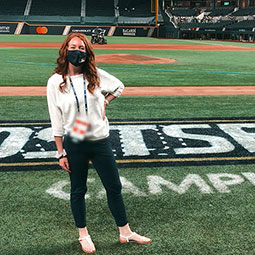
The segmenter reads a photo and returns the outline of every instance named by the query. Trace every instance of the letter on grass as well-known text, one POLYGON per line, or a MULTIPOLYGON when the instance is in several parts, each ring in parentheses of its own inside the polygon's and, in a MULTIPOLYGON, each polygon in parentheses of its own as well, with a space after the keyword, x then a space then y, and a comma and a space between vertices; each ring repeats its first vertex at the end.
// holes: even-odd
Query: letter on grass
POLYGON ((130 156, 134 155, 143 156, 150 155, 150 153, 145 144, 141 130, 145 130, 152 129, 152 130, 156 129, 156 125, 115 125, 117 126, 112 125, 110 130, 119 130, 121 143, 122 143, 123 151, 124 156, 130 156))
MULTIPOLYGON (((51 187, 46 190, 46 194, 47 193, 57 198, 59 198, 65 200, 70 200, 70 193, 68 193, 63 190, 65 186, 70 185, 70 182, 65 180, 61 180, 63 181, 58 181, 58 182, 53 184, 51 187)), ((94 182, 96 180, 93 178, 88 178, 87 182, 90 183, 94 182)), ((87 193, 85 196, 85 198, 89 198, 90 197, 87 193)))
POLYGON ((38 134, 38 135, 37 139, 38 138, 45 141, 49 142, 54 141, 54 137, 52 135, 52 129, 50 126, 49 128, 45 128, 41 130, 40 131, 38 134))
POLYGON ((59 198, 65 200, 69 200, 70 198, 70 194, 64 191, 63 190, 64 187, 69 184, 69 181, 60 181, 54 184, 48 189, 46 190, 46 194, 47 193, 57 198, 59 198))
MULTIPOLYGON (((143 192, 137 187, 132 183, 129 181, 124 177, 120 177, 122 185, 122 193, 128 193, 132 194, 137 197, 145 197, 147 196, 146 193, 143 192)), ((103 198, 105 195, 105 189, 104 189, 100 191, 98 195, 98 198, 103 198)))
POLYGON ((255 173, 249 172, 245 172, 241 174, 246 177, 254 186, 255 184, 255 173))
POLYGON ((208 177, 210 181, 217 190, 221 193, 227 193, 231 192, 231 191, 228 186, 240 184, 245 180, 241 176, 236 174, 221 173, 219 174, 207 174, 208 177))
POLYGON ((162 189, 161 186, 165 186, 169 189, 173 190, 179 194, 184 194, 190 188, 192 184, 196 185, 199 189, 201 193, 208 193, 206 194, 213 193, 213 192, 210 187, 199 175, 195 174, 188 174, 185 178, 181 183, 180 185, 177 185, 159 176, 149 176, 147 177, 148 181, 148 184, 150 193, 155 194, 162 193, 162 189))
POLYGON ((193 134, 184 132, 183 129, 210 129, 211 127, 210 125, 206 124, 183 124, 181 125, 171 125, 164 127, 163 131, 170 137, 183 138, 194 140, 199 140, 208 142, 209 146, 205 147, 195 147, 175 148, 174 150, 176 154, 197 154, 218 153, 224 153, 232 151, 235 148, 232 143, 231 143, 225 139, 226 138, 216 136, 201 134, 193 134))
POLYGON ((29 128, 19 127, 3 127, 1 128, 0 129, 0 133, 5 132, 9 133, 8 137, 0 144, 0 158, 3 158, 17 154, 24 146, 28 141, 30 136, 31 135, 33 131, 29 128))
POLYGON ((233 138, 242 146, 251 153, 255 152, 255 133, 249 132, 247 132, 242 128, 253 129, 255 128, 255 124, 251 123, 236 124, 234 123, 232 124, 218 124, 218 125, 222 130, 228 134, 233 138))

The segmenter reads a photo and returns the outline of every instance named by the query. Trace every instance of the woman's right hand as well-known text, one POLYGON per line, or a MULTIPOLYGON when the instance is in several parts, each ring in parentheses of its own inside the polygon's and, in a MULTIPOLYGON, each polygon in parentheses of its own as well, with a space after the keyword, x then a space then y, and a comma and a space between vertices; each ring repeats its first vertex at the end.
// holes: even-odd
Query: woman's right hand
POLYGON ((62 157, 64 158, 59 159, 59 164, 62 169, 70 173, 71 173, 69 166, 68 160, 67 157, 62 157))

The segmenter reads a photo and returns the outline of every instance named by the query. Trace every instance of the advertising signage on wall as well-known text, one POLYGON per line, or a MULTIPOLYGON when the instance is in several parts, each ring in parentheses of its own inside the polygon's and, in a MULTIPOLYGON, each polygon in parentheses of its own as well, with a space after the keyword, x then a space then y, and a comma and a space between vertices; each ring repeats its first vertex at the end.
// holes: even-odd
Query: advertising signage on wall
POLYGON ((136 28, 123 28, 122 31, 123 35, 126 36, 136 36, 136 28))
POLYGON ((65 26, 59 26, 37 25, 28 25, 26 24, 23 28, 21 34, 34 34, 47 35, 45 34, 52 35, 62 35, 65 28, 65 26))
POLYGON ((30 26, 30 34, 44 34, 57 35, 62 34, 65 28, 64 26, 30 26))
MULTIPOLYGON (((149 28, 147 27, 115 27, 114 32, 111 34, 114 36, 140 36, 144 37, 148 36, 149 30, 149 28)), ((80 27, 72 26, 69 32, 69 33, 76 32, 83 33, 89 36, 91 35, 94 28, 96 28, 96 26, 92 27, 80 27)), ((109 31, 110 31, 111 27, 99 27, 105 30, 105 35, 108 35, 109 31)))
MULTIPOLYGON (((20 34, 28 34, 51 35, 65 35, 69 33, 75 33, 73 32, 83 33, 88 36, 92 36, 92 30, 99 26, 65 26, 61 25, 33 24, 24 23, 21 30, 20 34)), ((134 37, 138 36, 142 37, 153 36, 154 31, 150 32, 150 27, 121 27, 101 26, 99 27, 105 30, 105 35, 120 36, 130 36, 134 37)), ((0 23, 0 34, 14 34, 19 23, 0 23)))
POLYGON ((116 29, 114 35, 115 36, 137 36, 146 37, 148 35, 149 31, 150 30, 146 27, 116 27, 116 29))
POLYGON ((19 24, 17 23, 0 23, 0 34, 14 34, 17 26, 19 24))
MULTIPOLYGON (((84 33, 85 35, 89 35, 89 37, 92 33, 93 29, 94 29, 98 26, 90 27, 83 27, 85 26, 78 27, 76 26, 72 26, 69 32, 70 33, 84 33)), ((105 35, 107 35, 111 27, 99 27, 105 30, 105 35)))

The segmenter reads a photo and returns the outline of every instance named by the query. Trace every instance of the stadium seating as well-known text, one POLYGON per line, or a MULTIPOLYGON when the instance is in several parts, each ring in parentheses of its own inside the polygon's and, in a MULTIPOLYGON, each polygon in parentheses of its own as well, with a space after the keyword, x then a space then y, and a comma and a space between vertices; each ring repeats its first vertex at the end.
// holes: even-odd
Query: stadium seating
POLYGON ((118 4, 120 16, 135 17, 142 17, 155 16, 155 14, 152 14, 151 11, 151 5, 150 1, 146 0, 132 1, 123 0, 119 0, 119 4, 118 4))
POLYGON ((122 26, 129 25, 137 26, 142 25, 154 25, 155 23, 155 17, 127 17, 122 16, 118 17, 118 25, 124 25, 122 26))
POLYGON ((114 0, 86 0, 86 16, 115 16, 114 5, 114 0))
MULTIPOLYGON (((155 16, 151 9, 151 0, 76 0, 71 3, 71 8, 69 0, 31 0, 31 5, 29 10, 29 0, 2 0, 0 6, 0 21, 5 22, 26 22, 30 24, 82 25, 111 26, 154 26, 156 21, 155 16)), ((166 11, 160 9, 159 17, 158 22, 166 31, 177 36, 179 32, 191 34, 194 30, 195 34, 217 33, 242 32, 253 33, 255 39, 255 21, 253 16, 255 16, 255 7, 242 8, 238 9, 232 6, 212 8, 201 8, 171 7, 167 6, 166 11)))
POLYGON ((255 20, 243 20, 245 21, 241 21, 237 23, 235 23, 233 24, 228 26, 227 29, 228 30, 238 30, 242 29, 249 30, 253 30, 255 27, 255 20))
POLYGON ((39 24, 37 23, 44 24, 54 24, 58 25, 69 24, 77 25, 81 23, 81 17, 79 16, 41 16, 34 15, 32 16, 28 16, 23 19, 30 24, 39 24))
POLYGON ((24 15, 25 7, 26 9, 27 0, 10 0, 6 1, 2 0, 0 4, 0 15, 24 15))
POLYGON ((169 9, 169 12, 174 16, 181 16, 185 17, 192 16, 197 16, 199 13, 197 9, 196 8, 192 9, 188 8, 172 8, 174 9, 169 9))
POLYGON ((213 17, 220 16, 225 16, 233 12, 234 11, 234 7, 221 7, 219 8, 207 9, 206 12, 210 12, 210 14, 209 15, 213 17))
POLYGON ((198 28, 200 24, 196 22, 180 22, 178 25, 178 27, 182 30, 192 30, 198 28))
POLYGON ((179 28, 182 30, 196 30, 194 29, 199 28, 199 30, 221 30, 226 27, 233 23, 233 21, 218 21, 220 22, 210 23, 199 23, 195 22, 183 23, 179 23, 179 28))
POLYGON ((255 15, 255 7, 250 7, 246 8, 240 9, 233 13, 232 12, 232 16, 244 16, 255 15))
POLYGON ((30 24, 63 24, 69 24, 100 25, 141 25, 146 26, 151 25, 155 25, 155 14, 151 13, 151 2, 147 0, 142 0, 138 1, 134 0, 119 0, 117 3, 113 0, 85 0, 85 8, 82 10, 82 0, 76 0, 72 2, 72 5, 70 9, 70 1, 66 0, 32 0, 30 8, 24 16, 25 10, 28 0, 11 0, 7 1, 2 1, 0 12, 0 21, 17 21, 21 22, 24 21, 30 24), (115 6, 116 3, 119 5, 115 6))
POLYGON ((66 0, 60 0, 62 1, 56 0, 33 0, 32 3, 29 15, 37 16, 35 15, 42 16, 44 15, 49 16, 80 16, 81 14, 81 1, 77 1, 77 0, 71 2, 71 9, 70 6, 70 1, 66 0))

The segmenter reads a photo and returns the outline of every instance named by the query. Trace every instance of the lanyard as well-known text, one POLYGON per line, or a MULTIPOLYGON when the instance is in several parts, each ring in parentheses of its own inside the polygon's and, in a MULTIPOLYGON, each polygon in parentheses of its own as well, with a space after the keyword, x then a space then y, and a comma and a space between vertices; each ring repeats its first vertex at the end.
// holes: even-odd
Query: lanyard
MULTIPOLYGON (((76 101, 77 107, 78 112, 80 112, 80 106, 76 91, 74 87, 73 83, 70 77, 69 78, 70 82, 76 101)), ((86 115, 88 111, 87 99, 86 90, 86 84, 84 76, 83 77, 83 82, 84 90, 84 94, 85 110, 86 115)))

